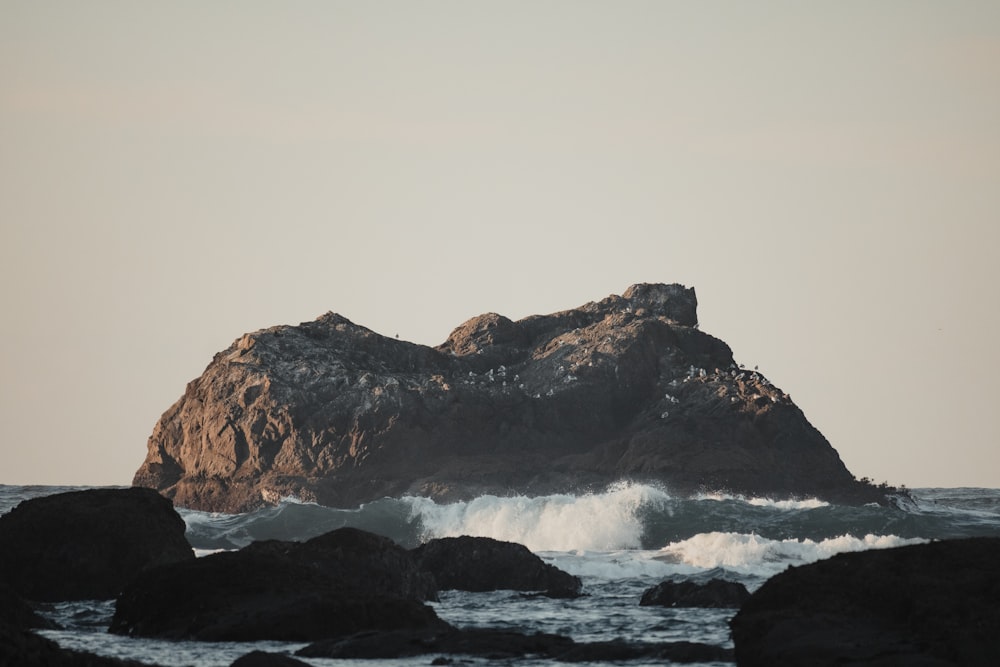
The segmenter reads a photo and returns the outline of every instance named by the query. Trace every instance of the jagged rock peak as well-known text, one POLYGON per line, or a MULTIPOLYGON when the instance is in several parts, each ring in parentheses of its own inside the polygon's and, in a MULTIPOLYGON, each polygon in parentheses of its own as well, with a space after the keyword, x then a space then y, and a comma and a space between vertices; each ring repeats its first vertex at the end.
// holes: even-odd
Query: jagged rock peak
POLYGON ((683 326, 696 326, 698 322, 697 317, 697 300, 694 288, 688 288, 679 284, 658 284, 642 283, 631 286, 624 292, 623 297, 638 315, 644 309, 657 316, 663 316, 683 326))
POLYGON ((445 342, 436 349, 458 356, 480 353, 486 348, 494 346, 528 346, 544 337, 551 338, 569 331, 595 324, 613 315, 626 314, 636 317, 662 317, 676 326, 697 327, 697 301, 694 289, 677 284, 656 284, 642 283, 630 286, 621 296, 612 295, 599 302, 591 302, 577 308, 548 315, 535 315, 516 322, 498 313, 488 313, 474 317, 454 329, 445 342))

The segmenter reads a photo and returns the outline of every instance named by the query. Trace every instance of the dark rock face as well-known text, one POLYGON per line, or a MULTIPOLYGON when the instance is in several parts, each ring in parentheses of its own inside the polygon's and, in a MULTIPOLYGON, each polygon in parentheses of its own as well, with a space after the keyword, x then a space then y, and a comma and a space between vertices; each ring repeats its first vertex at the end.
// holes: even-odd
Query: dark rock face
POLYGON ((32 629, 47 629, 57 627, 52 622, 38 615, 28 602, 21 597, 12 588, 0 583, 0 624, 21 630, 32 629))
POLYGON ((739 608, 751 595, 743 584, 719 579, 714 579, 703 584, 690 581, 675 582, 667 580, 647 590, 643 595, 640 602, 641 606, 690 607, 713 608, 739 608))
POLYGON ((266 639, 300 641, 348 635, 366 630, 445 629, 451 627, 439 620, 433 610, 419 601, 434 596, 433 579, 418 570, 408 552, 386 539, 346 527, 302 543, 269 541, 255 543, 237 552, 213 554, 191 562, 173 564, 144 572, 119 596, 110 632, 137 636, 214 641, 250 641, 266 639))
POLYGON ((63 649, 51 640, 17 628, 0 623, 0 665, 23 667, 147 667, 142 663, 130 660, 123 660, 63 649))
POLYGON ((384 337, 333 313, 297 326, 281 326, 246 334, 217 356, 156 425, 133 484, 159 489, 180 505, 207 510, 242 511, 291 495, 330 506, 352 507, 373 499, 410 493, 444 500, 467 499, 487 492, 540 494, 600 488, 620 479, 662 483, 679 493, 708 489, 779 496, 812 495, 835 501, 864 502, 883 499, 883 493, 855 481, 831 446, 784 393, 756 372, 739 369, 727 344, 697 329, 695 290, 678 285, 641 284, 617 295, 567 311, 514 321, 497 314, 480 315, 457 328, 441 346, 431 348, 384 337))
POLYGON ((827 560, 788 570, 767 581, 743 606, 731 622, 737 661, 741 667, 772 665, 1000 665, 1000 538, 972 538, 891 549, 841 554, 827 560))
POLYGON ((128 582, 146 568, 166 563, 194 560, 194 553, 184 537, 185 525, 169 500, 148 489, 99 489, 64 493, 25 501, 0 518, 0 578, 24 598, 41 601, 114 598, 128 582))
POLYGON ((523 545, 482 537, 443 538, 432 540, 414 549, 413 553, 420 568, 432 574, 440 590, 462 590, 476 592, 499 590, 544 591, 554 596, 569 597, 580 595, 581 582, 578 578, 544 562, 523 545))

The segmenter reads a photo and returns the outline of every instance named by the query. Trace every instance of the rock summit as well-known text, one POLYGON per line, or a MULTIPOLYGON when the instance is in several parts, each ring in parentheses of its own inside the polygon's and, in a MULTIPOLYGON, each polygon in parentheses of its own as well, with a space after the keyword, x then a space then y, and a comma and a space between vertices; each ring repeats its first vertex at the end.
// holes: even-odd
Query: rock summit
POLYGON ((245 334, 218 355, 156 424, 133 484, 159 490, 180 506, 213 511, 243 511, 290 496, 335 507, 350 507, 385 496, 422 495, 448 502, 484 494, 542 494, 599 490, 619 480, 660 483, 675 493, 715 490, 770 496, 815 496, 833 501, 864 502, 880 499, 880 491, 855 480, 829 443, 785 394, 758 371, 743 369, 724 342, 698 329, 695 289, 673 284, 636 284, 624 292, 571 310, 514 321, 492 312, 460 324, 442 345, 427 347, 383 336, 332 312, 297 326, 278 326, 245 334))

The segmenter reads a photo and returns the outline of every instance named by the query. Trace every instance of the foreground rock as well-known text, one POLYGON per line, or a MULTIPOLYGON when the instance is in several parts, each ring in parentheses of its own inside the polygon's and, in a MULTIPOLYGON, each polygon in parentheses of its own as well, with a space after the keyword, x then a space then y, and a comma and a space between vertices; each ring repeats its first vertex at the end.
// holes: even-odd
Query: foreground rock
POLYGON ((50 640, 27 631, 0 624, 0 665, 15 667, 152 667, 136 661, 104 657, 88 653, 63 649, 50 640))
POLYGON ((482 657, 494 660, 506 660, 534 656, 566 662, 615 662, 641 659, 683 663, 696 662, 731 661, 734 655, 731 650, 715 646, 691 642, 635 643, 616 641, 606 642, 578 643, 567 637, 543 633, 527 634, 505 630, 487 629, 452 629, 448 631, 403 631, 387 633, 364 633, 342 639, 319 641, 302 649, 296 654, 305 657, 348 659, 397 659, 432 654, 465 655, 482 657))
POLYGON ((418 566, 423 570, 432 574, 440 590, 460 590, 476 592, 500 590, 540 591, 554 597, 574 597, 580 595, 581 583, 580 579, 544 562, 523 545, 482 537, 463 537, 434 539, 413 550, 418 566))
POLYGON ((883 499, 885 493, 854 480, 834 450, 785 393, 759 373, 738 367, 727 344, 697 329, 695 290, 676 285, 643 285, 572 310, 514 321, 497 314, 480 315, 457 328, 442 345, 432 348, 384 337, 333 313, 297 326, 281 326, 246 334, 217 356, 156 425, 133 484, 158 489, 183 506, 215 511, 243 511, 291 495, 330 506, 353 507, 380 497, 414 494, 445 500, 466 499, 485 493, 542 494, 600 488, 621 479, 664 483, 677 493, 706 489, 772 496, 809 495, 835 501, 865 502, 883 499))
POLYGON ((420 600, 435 597, 433 579, 417 569, 410 554, 387 539, 345 527, 302 543, 270 541, 253 543, 240 551, 210 555, 191 562, 170 565, 143 572, 118 598, 110 632, 135 636, 212 641, 245 641, 266 640, 304 641, 344 636, 367 630, 426 629, 438 630, 451 628, 420 600))
POLYGON ((98 489, 64 493, 27 500, 0 518, 0 578, 24 598, 41 601, 114 598, 128 582, 144 569, 161 564, 194 560, 194 553, 184 537, 185 524, 167 499, 148 489, 98 489))
POLYGON ((10 587, 0 583, 0 625, 7 626, 18 629, 45 629, 56 628, 55 624, 37 614, 32 606, 10 587))
POLYGON ((1000 665, 1000 538, 974 538, 891 549, 842 554, 825 561, 787 570, 771 579, 754 593, 731 622, 737 660, 741 667, 773 665, 1000 665))
POLYGON ((0 584, 0 665, 15 667, 143 667, 142 663, 102 657, 87 653, 63 649, 54 642, 31 632, 32 629, 56 629, 55 624, 37 614, 31 606, 10 588, 0 584))
POLYGON ((640 602, 640 606, 691 607, 706 608, 738 608, 751 596, 744 584, 718 579, 713 579, 705 583, 686 581, 675 582, 668 579, 644 592, 640 602))

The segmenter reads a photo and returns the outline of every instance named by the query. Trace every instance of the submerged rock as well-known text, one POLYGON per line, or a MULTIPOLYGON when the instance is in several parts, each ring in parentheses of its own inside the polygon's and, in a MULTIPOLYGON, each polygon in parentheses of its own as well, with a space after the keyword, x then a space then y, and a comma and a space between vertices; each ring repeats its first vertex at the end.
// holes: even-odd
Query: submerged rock
POLYGON ((194 560, 194 554, 184 535, 185 524, 168 499, 149 489, 96 489, 63 493, 26 500, 0 518, 0 579, 24 598, 41 601, 114 598, 133 578, 145 569, 160 564, 194 560))
POLYGON ((543 591, 553 596, 568 597, 579 595, 581 586, 580 579, 544 562, 523 545, 484 537, 461 537, 433 539, 412 551, 419 567, 433 576, 440 590, 460 590, 476 592, 500 590, 543 591))
POLYGON ((620 480, 661 483, 680 493, 708 489, 780 497, 802 494, 837 501, 864 502, 884 499, 884 492, 854 480, 832 447, 785 394, 760 373, 738 367, 727 344, 697 329, 695 290, 678 285, 639 284, 623 293, 571 310, 514 321, 493 313, 468 320, 435 349, 382 336, 333 312, 298 326, 279 326, 246 334, 218 355, 158 422, 149 440, 147 456, 132 483, 158 489, 182 506, 215 511, 244 511, 291 495, 333 507, 351 507, 380 497, 413 494, 444 500, 468 499, 485 493, 544 494, 598 489, 620 480))
POLYGON ((424 629, 450 629, 422 600, 435 596, 433 580, 417 568, 408 552, 387 539, 350 528, 343 528, 302 543, 270 541, 254 543, 239 551, 209 555, 192 562, 172 564, 143 572, 118 598, 110 632, 135 636, 212 641, 249 641, 262 640, 309 641, 322 638, 344 636, 367 630, 424 629))
MULTIPOLYGON (((533 656, 564 662, 616 662, 642 659, 682 663, 697 662, 732 661, 733 650, 716 646, 691 642, 635 643, 621 641, 599 642, 577 642, 566 636, 544 633, 527 634, 514 631, 483 628, 443 631, 405 631, 385 633, 363 633, 346 638, 316 642, 299 650, 297 656, 342 659, 394 659, 433 654, 477 656, 493 660, 507 660, 533 656)), ((436 659, 433 664, 450 664, 448 659, 436 659)))
POLYGON ((713 579, 705 583, 666 580, 644 592, 640 602, 640 606, 691 607, 710 608, 739 608, 751 595, 744 584, 718 579, 713 579))
POLYGON ((1000 665, 1000 538, 971 538, 880 550, 840 554, 823 561, 789 569, 769 580, 750 597, 730 623, 739 667, 779 665, 821 667, 827 665, 1000 665))
POLYGON ((267 652, 255 650, 239 658, 232 663, 230 667, 309 667, 309 664, 287 655, 267 652))

